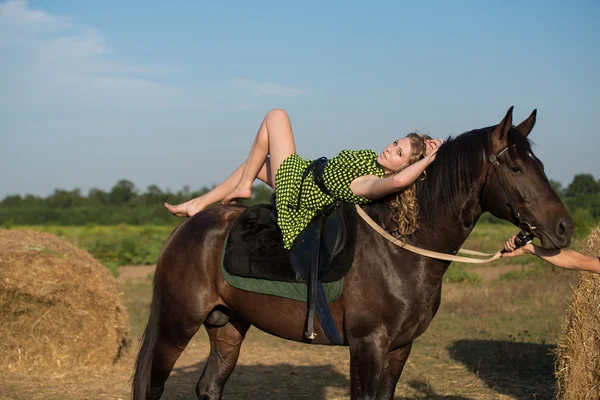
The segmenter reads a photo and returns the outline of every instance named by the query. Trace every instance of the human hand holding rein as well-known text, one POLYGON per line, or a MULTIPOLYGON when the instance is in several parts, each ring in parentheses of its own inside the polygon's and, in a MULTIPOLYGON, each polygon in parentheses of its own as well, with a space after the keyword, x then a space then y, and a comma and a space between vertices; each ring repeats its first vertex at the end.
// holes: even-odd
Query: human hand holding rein
POLYGON ((580 271, 585 271, 600 274, 600 258, 592 256, 585 255, 574 250, 568 249, 545 249, 530 243, 520 247, 515 246, 515 235, 505 242, 504 247, 505 251, 502 255, 503 259, 518 256, 524 254, 532 254, 558 267, 568 269, 580 271))
POLYGON ((521 247, 518 247, 515 242, 516 234, 510 238, 504 243, 504 248, 505 252, 502 255, 502 257, 507 258, 515 257, 526 253, 529 254, 534 254, 533 244, 530 242, 521 247))

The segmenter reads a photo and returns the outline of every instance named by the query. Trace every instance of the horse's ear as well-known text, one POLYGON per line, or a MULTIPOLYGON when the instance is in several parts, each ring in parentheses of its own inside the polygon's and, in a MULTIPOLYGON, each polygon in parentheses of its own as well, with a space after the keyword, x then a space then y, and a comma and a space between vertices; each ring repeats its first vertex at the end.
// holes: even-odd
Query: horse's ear
POLYGON ((508 110, 506 115, 499 125, 496 127, 491 136, 492 140, 492 144, 494 153, 498 152, 500 150, 505 146, 507 135, 512 126, 512 119, 513 105, 508 110))
POLYGON ((525 120, 519 124, 516 128, 519 132, 521 132, 524 136, 528 136, 529 134, 532 130, 535 124, 537 111, 538 110, 534 109, 530 116, 525 120))

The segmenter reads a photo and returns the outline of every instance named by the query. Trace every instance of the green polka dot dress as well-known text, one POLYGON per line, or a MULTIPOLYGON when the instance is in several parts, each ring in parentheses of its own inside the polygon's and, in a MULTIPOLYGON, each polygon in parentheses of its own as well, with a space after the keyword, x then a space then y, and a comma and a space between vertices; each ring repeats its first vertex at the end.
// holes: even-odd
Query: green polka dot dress
POLYGON ((370 175, 384 176, 384 171, 377 161, 378 154, 371 150, 343 150, 335 157, 329 160, 324 170, 323 181, 331 196, 327 195, 321 191, 314 181, 312 172, 303 181, 302 174, 312 161, 303 159, 295 153, 287 157, 282 163, 276 174, 276 202, 278 223, 283 235, 284 248, 290 249, 296 237, 309 223, 316 214, 326 206, 333 204, 337 200, 357 204, 365 204, 372 201, 364 197, 357 196, 350 190, 350 183, 359 176, 370 175), (297 209, 298 203, 298 195, 302 183, 302 189, 299 209, 297 209))

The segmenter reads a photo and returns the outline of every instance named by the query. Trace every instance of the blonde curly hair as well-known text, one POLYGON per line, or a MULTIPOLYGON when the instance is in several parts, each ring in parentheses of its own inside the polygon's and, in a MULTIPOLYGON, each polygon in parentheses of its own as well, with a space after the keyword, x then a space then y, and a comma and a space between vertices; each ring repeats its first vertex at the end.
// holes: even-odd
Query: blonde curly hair
MULTIPOLYGON (((415 232, 418 227, 418 216, 419 208, 416 196, 416 182, 403 190, 393 194, 388 203, 394 212, 392 219, 396 224, 392 232, 393 235, 401 240, 415 232)), ((410 139, 411 148, 411 152, 408 163, 404 168, 424 158, 426 150, 426 140, 431 139, 430 135, 419 133, 409 133, 406 137, 410 139)), ((424 179, 426 175, 424 171, 418 180, 424 179)), ((401 172, 397 170, 395 173, 401 172)))

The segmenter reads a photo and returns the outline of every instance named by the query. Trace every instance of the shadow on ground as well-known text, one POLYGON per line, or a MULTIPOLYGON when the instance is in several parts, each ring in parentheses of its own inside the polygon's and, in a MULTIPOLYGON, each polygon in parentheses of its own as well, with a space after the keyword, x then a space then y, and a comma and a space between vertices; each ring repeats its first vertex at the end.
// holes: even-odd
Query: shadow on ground
MULTIPOLYGON (((225 387, 223 399, 306 399, 325 400, 329 398, 326 392, 327 388, 335 388, 348 389, 350 383, 346 376, 340 373, 331 365, 298 366, 284 363, 273 365, 237 365, 225 387)), ((187 367, 176 368, 167 382, 166 388, 163 398, 176 400, 183 399, 196 399, 195 392, 195 387, 205 365, 205 361, 187 367)))
POLYGON ((463 364, 495 391, 519 399, 553 399, 555 380, 553 374, 554 350, 557 346, 542 344, 526 343, 510 341, 478 340, 462 340, 453 342, 449 350, 452 357, 463 364))
MULTIPOLYGON (((346 376, 338 372, 333 365, 300 366, 287 364, 275 365, 238 365, 226 385, 223 400, 240 399, 244 400, 255 399, 281 400, 296 399, 325 400, 332 398, 332 392, 328 393, 327 388, 336 388, 334 397, 349 398, 350 381, 346 376)), ((188 367, 176 368, 167 382, 166 389, 162 399, 175 400, 187 400, 196 399, 195 392, 195 386, 205 365, 204 361, 188 367)), ((417 397, 438 400, 469 400, 468 398, 457 396, 445 396, 437 395, 433 389, 425 382, 414 379, 407 384, 418 393, 417 397)), ((406 397, 396 397, 395 400, 413 400, 416 396, 406 397)))
POLYGON ((401 397, 395 396, 393 400, 412 400, 417 399, 440 400, 470 400, 469 398, 460 396, 450 395, 442 395, 436 394, 432 387, 424 381, 416 380, 412 380, 408 382, 409 386, 416 391, 415 395, 408 397, 401 397))

